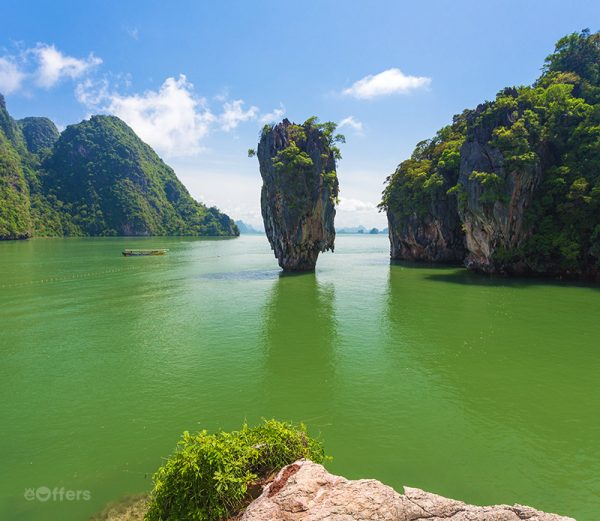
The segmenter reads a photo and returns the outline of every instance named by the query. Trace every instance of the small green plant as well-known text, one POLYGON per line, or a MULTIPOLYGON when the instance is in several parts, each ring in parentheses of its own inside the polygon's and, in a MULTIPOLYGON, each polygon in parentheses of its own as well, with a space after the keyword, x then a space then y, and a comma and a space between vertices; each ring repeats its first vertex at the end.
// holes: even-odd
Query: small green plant
POLYGON ((304 457, 320 464, 326 459, 321 442, 309 437, 305 426, 271 420, 266 420, 260 425, 252 428, 245 424, 239 431, 209 433, 205 430, 192 434, 185 432, 175 451, 163 466, 158 469, 153 478, 155 485, 150 498, 150 506, 145 521, 217 521, 235 514, 251 500, 248 491, 249 485, 256 484, 284 466, 304 457))
POLYGON ((503 191, 505 183, 504 179, 503 179, 494 172, 482 172, 474 170, 469 176, 468 180, 477 182, 482 188, 482 192, 479 199, 482 204, 486 204, 493 205, 496 201, 507 202, 507 196, 503 191))

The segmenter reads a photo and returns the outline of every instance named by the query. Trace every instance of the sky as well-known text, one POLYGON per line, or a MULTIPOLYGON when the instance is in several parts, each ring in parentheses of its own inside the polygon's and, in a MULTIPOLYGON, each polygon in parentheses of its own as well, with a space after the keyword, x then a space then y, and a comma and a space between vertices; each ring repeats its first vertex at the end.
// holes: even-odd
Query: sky
POLYGON ((260 178, 257 159, 247 157, 247 149, 256 147, 261 126, 287 118, 299 124, 315 114, 322 121, 335 121, 346 138, 338 168, 341 196, 335 223, 339 227, 362 225, 383 228, 387 219, 377 209, 385 179, 421 140, 432 137, 437 130, 451 122, 453 115, 492 98, 504 86, 530 84, 538 77, 543 61, 561 36, 586 28, 600 30, 600 1, 535 0, 371 1, 362 0, 244 1, 64 1, 0 0, 2 28, 0 35, 0 87, 12 117, 47 116, 61 129, 99 112, 119 116, 172 167, 194 197, 254 226, 260 226, 260 178))

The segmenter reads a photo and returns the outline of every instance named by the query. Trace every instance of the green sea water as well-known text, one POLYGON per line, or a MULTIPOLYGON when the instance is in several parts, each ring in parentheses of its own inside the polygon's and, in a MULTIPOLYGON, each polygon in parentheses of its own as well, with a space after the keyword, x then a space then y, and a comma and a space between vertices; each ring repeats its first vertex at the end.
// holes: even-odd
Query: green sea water
POLYGON ((600 519, 600 288, 529 280, 489 279, 457 268, 389 264, 387 236, 337 236, 335 253, 321 254, 315 274, 282 277, 264 236, 246 236, 231 240, 199 240, 180 238, 128 239, 55 239, 0 243, 0 462, 0 520, 84 521, 109 502, 151 488, 151 474, 170 453, 183 430, 238 428, 245 419, 254 424, 264 417, 306 422, 313 434, 321 435, 333 460, 328 469, 351 478, 374 477, 401 491, 404 484, 479 504, 517 502, 591 521, 600 519), (165 257, 123 258, 119 252, 126 247, 162 247, 171 249, 165 257), (88 498, 66 500, 66 491, 88 491, 88 498), (65 491, 63 497, 49 497, 42 487, 65 491), (33 488, 34 499, 24 497, 33 488))

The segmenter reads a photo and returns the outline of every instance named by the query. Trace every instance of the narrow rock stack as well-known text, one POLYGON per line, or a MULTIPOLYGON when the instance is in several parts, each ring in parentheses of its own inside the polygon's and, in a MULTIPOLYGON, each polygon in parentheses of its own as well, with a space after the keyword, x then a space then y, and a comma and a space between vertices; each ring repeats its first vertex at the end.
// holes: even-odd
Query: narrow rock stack
POLYGON ((342 136, 334 136, 335 125, 330 123, 319 124, 313 117, 300 126, 285 119, 275 126, 264 126, 257 152, 263 184, 261 195, 261 208, 266 234, 280 266, 285 271, 307 271, 314 270, 319 253, 334 249, 335 231, 334 227, 335 207, 339 189, 336 171, 336 160, 340 154, 334 142, 341 140, 342 136))

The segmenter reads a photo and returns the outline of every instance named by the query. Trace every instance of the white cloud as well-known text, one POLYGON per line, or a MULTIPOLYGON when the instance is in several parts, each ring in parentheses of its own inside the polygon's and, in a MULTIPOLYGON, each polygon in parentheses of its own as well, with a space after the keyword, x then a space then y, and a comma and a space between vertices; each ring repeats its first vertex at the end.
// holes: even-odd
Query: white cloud
POLYGON ((169 156, 184 156, 196 154, 202 150, 200 142, 208 133, 212 122, 216 119, 206 104, 206 100, 194 96, 192 83, 188 82, 185 75, 180 75, 178 79, 171 77, 166 79, 158 91, 149 90, 141 94, 123 95, 113 92, 104 94, 105 102, 101 107, 102 111, 115 115, 122 119, 147 143, 159 152, 169 156))
POLYGON ((81 77, 91 69, 102 63, 102 60, 91 53, 87 58, 81 59, 66 55, 56 49, 54 45, 38 44, 38 46, 29 51, 35 55, 38 62, 38 67, 35 73, 38 85, 47 88, 52 87, 64 77, 75 79, 81 77))
POLYGON ((238 127, 239 123, 258 119, 259 109, 255 105, 245 109, 243 99, 223 102, 221 113, 212 111, 206 98, 197 96, 193 86, 182 73, 178 78, 170 77, 166 79, 158 90, 150 90, 140 93, 127 95, 121 94, 121 90, 130 86, 129 77, 123 82, 115 84, 105 79, 97 82, 87 78, 79 83, 74 91, 77 100, 95 113, 109 113, 123 119, 143 140, 160 153, 170 158, 191 156, 204 151, 201 141, 215 128, 228 132, 238 127))
POLYGON ((258 112, 258 107, 252 106, 245 112, 242 107, 244 100, 235 100, 232 102, 226 102, 223 106, 223 112, 219 117, 222 130, 229 131, 235 129, 241 122, 256 119, 258 112))
POLYGON ((364 201, 357 199, 345 198, 341 197, 338 207, 340 210, 350 212, 368 212, 377 211, 377 205, 373 203, 368 201, 364 201))
POLYGON ((286 111, 284 105, 280 102, 280 107, 275 109, 271 112, 265 114, 261 116, 260 121, 262 124, 266 124, 275 122, 280 120, 286 111))
POLYGON ((19 67, 12 59, 0 57, 0 93, 9 94, 19 89, 24 78, 25 74, 21 71, 19 67))
POLYGON ((90 79, 86 79, 75 87, 75 96, 78 102, 90 108, 95 108, 101 104, 105 99, 109 97, 108 90, 108 81, 106 80, 95 82, 90 79))
POLYGON ((363 123, 357 120, 352 116, 348 116, 339 122, 338 129, 345 127, 353 128, 357 133, 361 133, 363 129, 363 123))
POLYGON ((394 94, 404 94, 416 89, 423 88, 429 86, 431 82, 431 78, 426 77, 405 75, 399 68, 392 68, 375 75, 369 75, 357 81, 349 88, 345 89, 342 93, 360 99, 371 99, 378 96, 382 96, 394 94))

